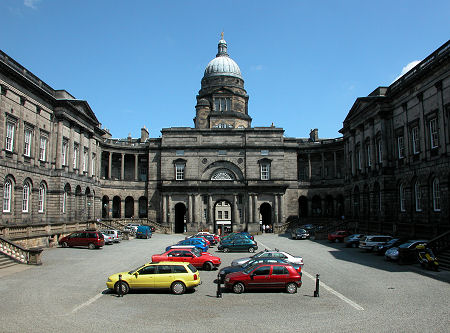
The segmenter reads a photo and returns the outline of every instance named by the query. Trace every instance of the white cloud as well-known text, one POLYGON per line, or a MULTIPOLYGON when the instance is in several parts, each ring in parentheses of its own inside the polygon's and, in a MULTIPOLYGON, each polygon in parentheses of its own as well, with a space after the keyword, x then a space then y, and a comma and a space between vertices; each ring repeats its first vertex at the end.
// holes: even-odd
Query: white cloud
POLYGON ((263 65, 253 65, 252 67, 251 65, 251 70, 258 71, 264 70, 262 69, 264 68, 263 65))
POLYGON ((39 1, 41 0, 24 0, 24 4, 25 6, 33 9, 37 9, 37 3, 41 2, 39 1))
POLYGON ((414 67, 422 61, 420 60, 416 60, 409 63, 404 67, 403 68, 399 76, 397 76, 393 82, 394 82, 404 75, 405 74, 414 67))

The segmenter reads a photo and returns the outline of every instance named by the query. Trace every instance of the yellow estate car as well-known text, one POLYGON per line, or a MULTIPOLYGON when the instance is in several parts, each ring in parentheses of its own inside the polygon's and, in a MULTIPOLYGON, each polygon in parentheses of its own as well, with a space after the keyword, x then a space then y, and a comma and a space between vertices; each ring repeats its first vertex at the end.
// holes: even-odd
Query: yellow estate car
POLYGON ((195 267, 189 263, 185 262, 160 262, 156 263, 148 263, 136 269, 126 272, 122 272, 111 275, 107 280, 106 284, 108 288, 113 290, 119 294, 119 275, 122 275, 122 295, 127 294, 130 289, 170 289, 174 294, 179 295, 183 294, 187 288, 193 288, 197 286, 201 283, 199 273, 195 267))

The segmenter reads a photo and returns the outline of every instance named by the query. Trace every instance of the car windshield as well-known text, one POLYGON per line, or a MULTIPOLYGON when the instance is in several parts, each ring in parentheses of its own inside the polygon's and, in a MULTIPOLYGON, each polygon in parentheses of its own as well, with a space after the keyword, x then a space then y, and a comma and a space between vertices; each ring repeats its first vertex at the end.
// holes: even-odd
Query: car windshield
POLYGON ((386 243, 386 245, 391 245, 397 242, 399 239, 395 239, 395 238, 391 240, 386 243))
POLYGON ((142 265, 137 268, 128 272, 128 274, 133 274, 133 273, 138 271, 140 269, 146 265, 142 265))
POLYGON ((304 229, 297 229, 297 233, 306 233, 306 230, 304 229))

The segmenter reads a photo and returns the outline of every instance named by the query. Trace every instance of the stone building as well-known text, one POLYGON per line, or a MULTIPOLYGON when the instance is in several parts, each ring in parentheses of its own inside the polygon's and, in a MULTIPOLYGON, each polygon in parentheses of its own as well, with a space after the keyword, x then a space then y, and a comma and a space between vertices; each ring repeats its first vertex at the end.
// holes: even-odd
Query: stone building
POLYGON ((194 127, 162 128, 160 137, 152 138, 146 128, 141 128, 141 138, 114 139, 101 125, 86 101, 76 99, 65 90, 55 90, 4 53, 0 51, 0 170, 2 205, 0 224, 0 235, 29 245, 53 242, 61 234, 95 225, 96 219, 137 219, 160 225, 173 232, 241 230, 258 231, 263 223, 276 229, 291 220, 300 219, 301 223, 326 223, 344 216, 362 229, 395 233, 414 233, 426 230, 433 234, 448 229, 448 168, 448 81, 448 42, 415 69, 389 87, 379 88, 367 97, 358 98, 345 120, 341 138, 320 139, 317 129, 312 130, 308 138, 285 138, 283 129, 275 127, 252 127, 249 111, 249 100, 239 66, 228 55, 227 44, 222 36, 219 42, 217 55, 206 67, 195 105, 194 127), (416 123, 420 134, 420 148, 418 157, 405 147, 402 160, 395 158, 392 142, 401 142, 402 127, 404 145, 410 141, 416 123), (419 179, 421 214, 411 213, 411 192, 419 179), (435 128, 436 123, 438 147, 428 149, 427 128, 435 128), (439 195, 439 211, 429 208, 430 192, 439 195), (382 147, 383 163, 376 163, 377 147, 382 147), (397 211, 398 193, 403 195, 401 202, 405 211, 397 211))

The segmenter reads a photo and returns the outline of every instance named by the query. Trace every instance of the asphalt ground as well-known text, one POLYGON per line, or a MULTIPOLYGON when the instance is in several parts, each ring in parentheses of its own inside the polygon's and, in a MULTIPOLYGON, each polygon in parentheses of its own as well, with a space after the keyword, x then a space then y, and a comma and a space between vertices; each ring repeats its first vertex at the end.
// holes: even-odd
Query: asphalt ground
MULTIPOLYGON (((384 261, 382 257, 355 249, 344 248, 342 244, 331 244, 325 241, 291 240, 282 235, 268 234, 255 237, 260 248, 278 248, 294 255, 302 255, 304 263, 303 285, 296 294, 288 294, 283 291, 253 291, 238 295, 225 291, 222 298, 216 298, 217 286, 214 282, 219 271, 199 271, 203 283, 194 291, 178 296, 165 291, 137 291, 120 298, 108 290, 105 283, 108 276, 116 272, 130 270, 150 260, 152 254, 163 252, 166 246, 184 238, 183 235, 154 234, 150 240, 135 239, 108 246, 98 250, 90 250, 83 248, 55 248, 44 250, 42 266, 21 266, 0 271, 0 311, 1 321, 0 332, 224 332, 228 331, 263 332, 299 331, 308 332, 450 332, 450 271, 432 272, 423 270, 417 265, 400 265, 384 261), (320 274, 320 297, 313 297, 315 286, 315 274, 320 274)), ((222 267, 230 264, 233 259, 248 256, 248 253, 220 253, 213 247, 209 252, 222 258, 222 267)))

